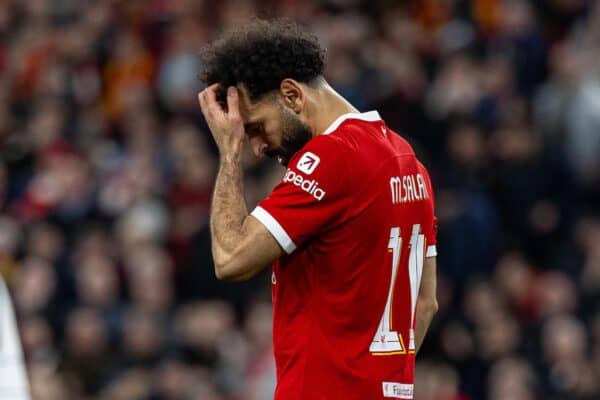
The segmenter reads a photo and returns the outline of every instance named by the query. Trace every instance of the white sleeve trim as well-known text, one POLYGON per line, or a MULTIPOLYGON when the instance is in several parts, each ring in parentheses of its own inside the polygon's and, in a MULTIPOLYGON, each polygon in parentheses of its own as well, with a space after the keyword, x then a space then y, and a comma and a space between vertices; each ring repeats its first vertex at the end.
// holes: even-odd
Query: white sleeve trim
POLYGON ((427 247, 426 257, 429 258, 429 257, 433 257, 437 256, 437 250, 436 245, 431 245, 427 247))
POLYGON ((260 221, 273 236, 279 244, 287 254, 291 254, 297 247, 285 230, 275 218, 271 214, 261 207, 257 206, 251 213, 251 215, 260 221))

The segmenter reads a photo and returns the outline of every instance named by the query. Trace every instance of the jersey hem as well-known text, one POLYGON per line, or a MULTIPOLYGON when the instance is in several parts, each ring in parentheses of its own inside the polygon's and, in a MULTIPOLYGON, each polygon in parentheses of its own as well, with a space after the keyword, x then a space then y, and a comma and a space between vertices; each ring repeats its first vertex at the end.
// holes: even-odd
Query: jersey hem
POLYGON ((296 248, 296 245, 278 221, 267 211, 263 207, 257 206, 250 214, 261 222, 265 227, 273 236, 282 248, 287 254, 291 254, 296 248))

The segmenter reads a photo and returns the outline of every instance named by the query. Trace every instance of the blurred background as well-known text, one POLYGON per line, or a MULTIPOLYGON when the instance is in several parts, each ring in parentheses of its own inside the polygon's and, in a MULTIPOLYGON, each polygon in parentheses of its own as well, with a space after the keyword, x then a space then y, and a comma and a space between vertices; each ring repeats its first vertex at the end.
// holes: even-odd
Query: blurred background
MULTIPOLYGON (((2 0, 0 6, 0 271, 13 294, 34 400, 271 400, 275 382, 271 343, 270 279, 268 271, 246 284, 229 284, 214 280, 207 223, 212 186, 219 159, 197 105, 199 48, 222 31, 254 16, 288 16, 310 27, 328 50, 326 79, 361 111, 377 109, 391 127, 409 139, 433 176, 439 222, 438 253, 439 310, 418 359, 416 400, 466 400, 599 399, 600 390, 600 2, 581 0, 329 0, 317 1, 297 0, 2 0)), ((250 209, 274 186, 284 172, 273 161, 258 162, 248 155, 245 161, 247 197, 250 209)))

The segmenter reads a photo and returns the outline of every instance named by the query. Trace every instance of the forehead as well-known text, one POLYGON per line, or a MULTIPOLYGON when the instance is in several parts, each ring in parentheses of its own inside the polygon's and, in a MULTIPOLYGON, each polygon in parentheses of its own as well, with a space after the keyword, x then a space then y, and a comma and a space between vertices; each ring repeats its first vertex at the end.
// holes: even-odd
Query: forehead
POLYGON ((254 100, 251 99, 247 90, 243 85, 237 85, 238 93, 240 94, 239 99, 240 114, 245 124, 246 123, 252 123, 270 116, 275 112, 277 108, 274 99, 270 96, 262 96, 261 98, 254 100))

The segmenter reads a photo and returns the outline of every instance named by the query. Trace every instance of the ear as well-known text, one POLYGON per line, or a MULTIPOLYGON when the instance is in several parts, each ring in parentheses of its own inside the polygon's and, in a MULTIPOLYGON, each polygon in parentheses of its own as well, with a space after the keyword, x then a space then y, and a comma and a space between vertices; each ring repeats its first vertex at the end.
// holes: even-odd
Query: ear
POLYGON ((299 114, 303 110, 305 102, 305 96, 304 89, 300 83, 292 79, 287 78, 282 80, 280 86, 280 95, 285 106, 292 110, 294 113, 299 114))

